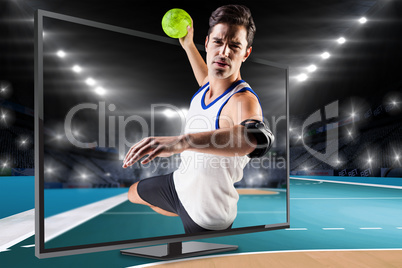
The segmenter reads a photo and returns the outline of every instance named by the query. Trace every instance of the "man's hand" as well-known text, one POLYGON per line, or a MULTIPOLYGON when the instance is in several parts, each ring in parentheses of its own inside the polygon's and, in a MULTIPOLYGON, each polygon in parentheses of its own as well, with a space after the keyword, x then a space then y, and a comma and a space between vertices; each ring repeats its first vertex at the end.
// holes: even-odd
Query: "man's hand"
POLYGON ((156 157, 168 157, 174 154, 183 152, 188 146, 185 138, 183 134, 183 136, 159 137, 148 137, 143 139, 139 142, 133 145, 130 149, 125 158, 123 162, 123 168, 127 168, 127 167, 132 165, 146 155, 149 155, 140 163, 147 164, 156 157))
POLYGON ((185 51, 186 50, 191 46, 194 45, 193 37, 194 35, 193 21, 191 18, 191 26, 188 26, 187 29, 187 35, 181 38, 179 38, 179 41, 185 51))

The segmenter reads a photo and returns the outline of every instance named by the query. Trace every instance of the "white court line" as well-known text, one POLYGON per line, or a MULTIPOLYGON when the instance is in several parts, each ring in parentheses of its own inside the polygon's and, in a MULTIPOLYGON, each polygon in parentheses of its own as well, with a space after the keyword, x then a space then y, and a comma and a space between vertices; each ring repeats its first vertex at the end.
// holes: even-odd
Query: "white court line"
POLYGON ((33 245, 28 245, 22 246, 20 247, 27 248, 35 247, 35 244, 31 244, 33 245))
POLYGON ((297 253, 320 252, 349 252, 364 251, 362 252, 369 251, 398 251, 402 250, 402 248, 395 248, 389 249, 390 248, 386 249, 328 249, 306 250, 299 250, 267 251, 255 252, 233 253, 229 254, 211 255, 204 256, 198 257, 187 258, 175 260, 155 262, 153 263, 144 264, 133 266, 125 267, 128 268, 135 268, 155 266, 174 263, 196 260, 211 258, 229 257, 236 256, 246 255, 261 254, 265 254, 288 253, 297 253))
POLYGON ((65 212, 46 218, 45 219, 45 242, 46 242, 72 229, 77 226, 86 222, 110 209, 126 201, 127 201, 127 192, 119 195, 102 200, 91 204, 87 205, 65 212))
POLYGON ((398 229, 402 229, 402 227, 395 227, 398 229))
POLYGON ((358 229, 365 230, 381 230, 384 228, 378 227, 363 227, 358 229))
POLYGON ((0 251, 7 251, 9 247, 10 247, 34 235, 34 209, 33 209, 20 213, 1 219, 0 220, 0 251))
POLYGON ((291 231, 295 231, 304 230, 302 231, 307 230, 309 229, 306 228, 288 228, 284 230, 291 231))
POLYGON ((238 211, 237 214, 281 214, 286 213, 286 211, 238 211))
POLYGON ((354 182, 335 181, 328 180, 312 179, 302 178, 294 177, 290 177, 290 179, 302 180, 313 181, 317 181, 321 183, 325 182, 332 183, 345 184, 352 185, 365 186, 378 187, 383 188, 402 189, 402 186, 383 185, 377 184, 360 183, 354 182))
POLYGON ((345 228, 321 228, 324 230, 345 230, 345 228))
MULTIPOLYGON (((127 194, 124 193, 119 195, 96 202, 88 205, 55 215, 45 219, 45 242, 50 240, 63 233, 93 218, 107 210, 112 208, 127 200, 127 194)), ((8 251, 8 248, 34 235, 35 222, 34 215, 34 209, 33 209, 17 214, 16 214, 6 218, 0 219, 0 252, 4 251, 8 251)))

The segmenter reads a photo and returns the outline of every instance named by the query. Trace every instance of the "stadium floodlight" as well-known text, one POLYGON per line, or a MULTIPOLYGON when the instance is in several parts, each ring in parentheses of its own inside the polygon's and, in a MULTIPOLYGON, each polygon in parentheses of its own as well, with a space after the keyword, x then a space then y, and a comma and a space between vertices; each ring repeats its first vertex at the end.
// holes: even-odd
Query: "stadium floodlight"
POLYGON ((400 157, 398 154, 395 156, 395 160, 399 161, 400 157))
POLYGON ((360 23, 363 24, 367 22, 367 19, 365 17, 361 17, 359 20, 360 23))
POLYGON ((303 73, 297 76, 297 80, 300 82, 302 82, 306 80, 307 80, 308 76, 305 74, 303 73))
POLYGON ((106 94, 106 90, 102 87, 98 87, 95 89, 95 93, 99 94, 97 95, 102 95, 106 94))
POLYGON ((308 65, 307 69, 309 72, 313 72, 317 70, 317 69, 316 65, 313 64, 309 66, 308 65))
POLYGON ((3 95, 8 95, 12 89, 12 87, 11 83, 10 83, 6 81, 0 81, 0 94, 3 95))
POLYGON ((371 164, 372 163, 372 159, 369 157, 367 160, 368 164, 371 164))
POLYGON ((85 83, 90 86, 92 86, 96 84, 96 82, 93 78, 89 77, 85 80, 85 83))
POLYGON ((332 55, 330 53, 326 52, 325 52, 321 54, 321 56, 323 59, 327 59, 332 55))
POLYGON ((337 42, 340 44, 344 44, 346 41, 347 40, 343 37, 341 37, 337 39, 337 42))
POLYGON ((67 55, 66 54, 63 50, 59 50, 58 52, 57 50, 57 56, 61 58, 63 58, 67 55))
POLYGON ((83 70, 82 69, 79 65, 74 65, 72 68, 72 69, 75 73, 79 73, 83 70))
POLYGON ((165 109, 163 112, 163 113, 166 117, 171 118, 175 116, 175 112, 173 110, 169 109, 165 109))
POLYGON ((351 116, 353 119, 356 115, 356 113, 354 112, 353 113, 352 111, 351 116))

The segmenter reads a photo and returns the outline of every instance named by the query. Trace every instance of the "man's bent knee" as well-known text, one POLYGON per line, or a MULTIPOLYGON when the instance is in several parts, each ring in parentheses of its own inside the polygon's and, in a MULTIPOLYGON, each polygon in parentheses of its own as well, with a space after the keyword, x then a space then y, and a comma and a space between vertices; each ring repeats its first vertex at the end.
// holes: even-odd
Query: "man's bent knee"
POLYGON ((162 215, 167 216, 175 217, 179 215, 178 214, 164 210, 158 207, 154 206, 150 206, 150 208, 154 210, 156 212, 162 215))
POLYGON ((138 184, 140 182, 136 182, 129 188, 128 195, 128 200, 133 203, 140 204, 149 205, 148 203, 143 200, 142 199, 139 195, 137 190, 138 184))
POLYGON ((178 216, 177 214, 167 211, 164 210, 158 207, 152 205, 142 199, 139 195, 137 190, 138 184, 140 182, 136 182, 129 188, 128 195, 128 200, 133 203, 145 205, 149 206, 152 209, 156 212, 163 215, 168 216, 178 216))
POLYGON ((132 203, 149 206, 151 208, 156 212, 157 212, 160 214, 167 216, 178 216, 177 214, 164 210, 158 207, 152 205, 142 199, 138 193, 137 189, 139 181, 138 181, 132 185, 131 186, 128 190, 128 200, 132 203))

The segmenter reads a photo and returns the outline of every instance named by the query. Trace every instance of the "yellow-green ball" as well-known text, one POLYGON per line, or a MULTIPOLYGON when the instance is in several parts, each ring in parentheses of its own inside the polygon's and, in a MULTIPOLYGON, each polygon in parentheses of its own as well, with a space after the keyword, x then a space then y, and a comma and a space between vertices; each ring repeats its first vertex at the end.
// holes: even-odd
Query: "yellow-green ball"
POLYGON ((185 11, 183 9, 175 8, 166 12, 162 19, 162 26, 163 30, 169 37, 174 38, 181 38, 187 35, 187 26, 191 25, 191 18, 189 14, 185 11))

